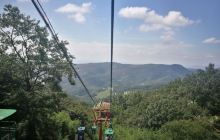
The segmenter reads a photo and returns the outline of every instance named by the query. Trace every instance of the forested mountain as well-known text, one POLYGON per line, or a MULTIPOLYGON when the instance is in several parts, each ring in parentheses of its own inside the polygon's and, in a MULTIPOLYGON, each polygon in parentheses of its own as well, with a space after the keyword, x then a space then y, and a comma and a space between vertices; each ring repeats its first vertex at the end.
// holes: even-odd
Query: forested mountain
POLYGON ((120 94, 114 95, 113 102, 113 107, 114 121, 117 126, 124 126, 117 128, 118 139, 125 140, 143 139, 156 140, 187 140, 220 140, 220 117, 219 119, 220 111, 220 70, 214 68, 214 64, 210 64, 205 70, 201 70, 182 79, 177 79, 171 82, 167 85, 157 90, 149 92, 150 91, 142 91, 125 94, 120 94), (120 137, 122 134, 124 137, 120 137))
MULTIPOLYGON (((192 72, 181 65, 175 64, 171 65, 157 64, 150 64, 138 65, 126 64, 114 63, 113 68, 114 73, 113 76, 114 91, 126 91, 136 89, 154 89, 171 81, 177 78, 182 78, 192 72)), ((110 63, 90 63, 88 64, 81 64, 75 65, 80 69, 78 69, 81 76, 90 90, 91 90, 93 94, 97 94, 100 91, 107 89, 109 85, 110 79, 110 63)), ((72 95, 78 96, 82 96, 87 95, 76 78, 76 85, 73 87, 68 83, 65 77, 61 83, 64 90, 65 91, 72 95)))

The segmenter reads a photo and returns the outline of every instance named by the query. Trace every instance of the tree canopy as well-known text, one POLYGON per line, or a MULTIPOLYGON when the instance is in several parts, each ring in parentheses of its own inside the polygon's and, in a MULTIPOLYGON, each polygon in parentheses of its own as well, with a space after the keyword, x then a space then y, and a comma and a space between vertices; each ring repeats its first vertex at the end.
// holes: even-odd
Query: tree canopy
MULTIPOLYGON (((70 112, 74 112, 77 114, 87 114, 84 112, 89 112, 86 104, 81 104, 67 96, 62 90, 59 84, 63 75, 68 75, 70 83, 74 84, 73 76, 74 74, 65 59, 64 55, 60 50, 52 37, 48 33, 45 27, 40 26, 40 22, 20 12, 18 8, 7 4, 4 8, 4 12, 0 14, 0 84, 0 106, 6 108, 14 108, 18 110, 15 118, 18 123, 17 138, 20 139, 57 139, 72 138, 75 133, 75 127, 79 125, 79 121, 72 121, 71 119, 76 120, 81 119, 77 117, 70 119, 70 112), (60 129, 54 129, 60 126, 60 129)), ((65 46, 69 42, 61 41, 59 45, 67 50, 65 46)), ((73 59, 74 57, 68 54, 69 58, 73 59)))
MULTIPOLYGON (((77 101, 77 99, 69 96, 63 92, 59 84, 63 76, 68 75, 70 84, 74 84, 74 74, 65 58, 66 54, 70 61, 75 58, 69 54, 65 46, 69 42, 60 40, 59 45, 65 49, 66 53, 62 53, 54 40, 48 33, 45 27, 40 26, 40 22, 20 12, 18 8, 10 5, 6 5, 3 12, 0 15, 0 104, 1 108, 13 108, 18 110, 14 117, 17 124, 16 139, 38 140, 45 139, 51 140, 74 139, 77 127, 82 119, 85 123, 86 127, 86 138, 91 140, 95 138, 90 129, 92 117, 91 107, 86 103, 77 101)), ((215 68, 213 64, 209 64, 205 70, 200 70, 181 79, 177 79, 158 89, 151 91, 131 91, 127 94, 119 93, 113 96, 112 110, 113 122, 113 127, 115 131, 115 139, 126 140, 143 140, 147 139, 158 140, 182 139, 197 140, 213 140, 220 139, 220 70, 215 68)))

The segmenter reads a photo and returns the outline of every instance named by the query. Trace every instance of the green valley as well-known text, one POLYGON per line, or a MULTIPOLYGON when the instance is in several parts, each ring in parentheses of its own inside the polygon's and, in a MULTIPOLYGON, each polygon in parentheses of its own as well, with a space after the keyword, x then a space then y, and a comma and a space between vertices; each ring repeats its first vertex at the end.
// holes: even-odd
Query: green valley
MULTIPOLYGON (((176 64, 172 65, 154 64, 136 65, 126 64, 114 63, 113 69, 114 73, 113 79, 114 87, 114 92, 120 92, 132 90, 152 90, 162 86, 177 78, 182 78, 189 74, 193 72, 184 67, 176 64)), ((110 73, 109 69, 110 67, 110 63, 92 63, 88 64, 78 64, 79 72, 92 92, 95 97, 98 93, 103 94, 103 92, 107 91, 110 83, 109 84, 110 73)), ((76 84, 73 88, 70 84, 69 85, 67 78, 64 77, 61 83, 61 87, 62 85, 64 91, 65 91, 70 95, 83 98, 87 97, 87 95, 83 88, 77 79, 75 80, 76 84)))

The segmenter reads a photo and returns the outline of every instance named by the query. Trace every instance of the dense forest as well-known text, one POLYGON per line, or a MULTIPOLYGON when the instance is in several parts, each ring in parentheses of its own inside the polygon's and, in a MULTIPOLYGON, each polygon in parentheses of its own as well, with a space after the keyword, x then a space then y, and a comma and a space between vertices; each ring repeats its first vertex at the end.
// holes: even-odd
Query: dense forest
MULTIPOLYGON (((71 97, 61 90, 60 83, 64 75, 68 77, 68 81, 74 86, 74 75, 64 57, 64 55, 58 48, 54 40, 49 35, 45 27, 40 27, 40 22, 20 12, 18 8, 7 4, 0 16, 0 108, 13 108, 18 110, 13 119, 17 122, 16 133, 16 139, 33 140, 39 140, 46 139, 50 140, 74 139, 76 133, 76 129, 80 124, 80 120, 85 121, 86 127, 86 139, 96 139, 91 130, 92 115, 91 108, 93 106, 84 102, 79 102, 77 98, 71 97)), ((115 132, 114 139, 119 140, 186 140, 215 140, 220 139, 220 70, 215 68, 213 64, 209 64, 205 70, 200 70, 181 79, 177 79, 162 87, 156 90, 150 91, 131 91, 127 94, 119 93, 113 96, 113 106, 112 110, 113 120, 113 127, 115 132)), ((61 40, 60 45, 68 52, 65 46, 68 42, 61 40)), ((75 58, 71 54, 66 53, 71 60, 75 58)))
MULTIPOLYGON (((79 119, 87 120, 90 112, 86 104, 73 99, 63 92, 59 84, 62 78, 62 75, 68 75, 70 83, 74 84, 73 74, 64 58, 63 54, 60 51, 52 38, 50 38, 46 28, 39 25, 39 21, 34 20, 29 16, 22 14, 17 7, 13 7, 10 5, 6 5, 3 12, 0 16, 0 93, 0 104, 1 108, 12 108, 17 109, 15 120, 17 123, 17 128, 16 135, 17 139, 25 139, 29 140, 40 139, 74 139, 76 131, 76 127, 80 124, 79 119)), ((59 43, 64 47, 67 42, 63 41, 59 43)), ((67 55, 72 59, 72 55, 67 55)), ((90 134, 88 131, 88 137, 90 134)))
MULTIPOLYGON (((126 64, 114 63, 113 65, 114 73, 113 77, 114 91, 116 92, 120 92, 132 90, 151 90, 159 87, 162 85, 164 85, 177 78, 181 78, 194 71, 186 68, 181 65, 175 64, 170 65, 160 64, 126 64)), ((108 88, 110 83, 109 79, 110 75, 110 63, 107 62, 103 63, 94 63, 78 64, 76 65, 79 70, 81 76, 84 80, 93 95, 99 97, 101 93, 101 97, 106 90, 109 94, 108 88)), ((71 95, 79 97, 84 98, 88 97, 87 93, 85 92, 78 79, 77 78, 75 86, 71 86, 65 76, 60 84, 64 91, 71 95)))
POLYGON ((120 125, 116 134, 117 139, 131 140, 136 138, 139 139, 155 139, 194 140, 204 140, 211 139, 213 140, 220 139, 220 117, 219 119, 220 111, 220 69, 215 69, 213 64, 210 64, 205 70, 201 70, 182 79, 177 79, 171 82, 167 85, 157 90, 150 92, 136 92, 125 94, 115 95, 113 100, 114 104, 114 113, 113 111, 116 126, 120 125), (122 138, 117 134, 123 134, 122 138))

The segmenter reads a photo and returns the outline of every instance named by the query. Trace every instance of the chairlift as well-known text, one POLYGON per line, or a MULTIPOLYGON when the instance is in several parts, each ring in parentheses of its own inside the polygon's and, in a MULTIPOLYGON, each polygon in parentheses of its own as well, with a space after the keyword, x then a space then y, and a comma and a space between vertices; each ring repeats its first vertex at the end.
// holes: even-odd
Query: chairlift
POLYGON ((84 140, 85 127, 83 126, 79 126, 77 129, 77 140, 84 140))
POLYGON ((92 134, 96 134, 97 128, 96 124, 93 124, 92 129, 92 134))
POLYGON ((114 132, 112 128, 110 127, 111 128, 107 128, 104 132, 105 140, 113 140, 113 136, 114 132))

